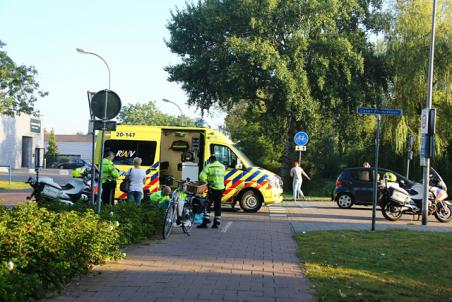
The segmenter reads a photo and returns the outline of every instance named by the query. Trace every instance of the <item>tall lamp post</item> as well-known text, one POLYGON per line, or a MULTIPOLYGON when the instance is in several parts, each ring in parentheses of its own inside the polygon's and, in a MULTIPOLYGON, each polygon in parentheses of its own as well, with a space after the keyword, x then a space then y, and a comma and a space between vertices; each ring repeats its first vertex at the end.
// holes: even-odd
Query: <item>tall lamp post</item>
MULTIPOLYGON (((426 103, 426 109, 430 110, 432 106, 433 75, 434 67, 435 38, 435 30, 436 8, 437 0, 433 0, 432 17, 432 24, 430 44, 429 57, 428 80, 428 91, 426 103)), ((423 191, 422 214, 422 224, 427 226, 428 220, 428 196, 429 192, 430 172, 430 154, 425 159, 423 170, 423 185, 424 189, 423 191)), ((430 135, 433 140, 432 134, 428 133, 429 137, 430 135)), ((430 148, 434 148, 433 144, 430 148)), ((429 114, 429 119, 431 117, 429 114)))
POLYGON ((107 68, 108 72, 108 88, 110 91, 111 87, 111 75, 109 66, 105 59, 104 59, 99 55, 93 52, 85 50, 80 48, 76 48, 77 52, 83 54, 88 54, 93 55, 99 58, 103 61, 107 68))
POLYGON ((170 100, 163 98, 162 101, 165 102, 170 103, 174 105, 179 109, 180 113, 181 121, 183 125, 183 119, 182 121, 183 115, 183 114, 182 110, 178 104, 170 100))
MULTIPOLYGON (((103 174, 102 161, 104 150, 104 146, 105 130, 105 120, 102 124, 102 131, 100 159, 99 170, 99 179, 98 188, 97 211, 99 213, 101 209, 102 183, 102 178, 103 174)), ((96 53, 79 48, 76 48, 77 52, 83 54, 88 54, 93 55, 97 57, 102 60, 107 68, 108 72, 108 91, 111 87, 111 74, 109 66, 105 59, 96 53)), ((94 151, 92 157, 92 167, 91 190, 92 190, 91 194, 91 198, 94 199, 94 178, 95 173, 94 162, 94 151)), ((105 118, 107 113, 107 107, 108 93, 106 93, 105 104, 104 109, 105 107, 105 118)), ((94 149, 95 135, 94 124, 93 122, 93 151, 94 149)))

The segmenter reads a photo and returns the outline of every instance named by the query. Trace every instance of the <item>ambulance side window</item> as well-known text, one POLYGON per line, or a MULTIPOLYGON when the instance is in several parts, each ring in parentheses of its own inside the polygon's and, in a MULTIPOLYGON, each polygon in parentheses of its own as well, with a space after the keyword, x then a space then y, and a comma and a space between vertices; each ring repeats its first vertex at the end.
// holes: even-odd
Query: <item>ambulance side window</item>
POLYGON ((214 154, 219 162, 221 162, 227 168, 235 168, 235 167, 237 163, 237 157, 235 153, 229 148, 227 146, 219 145, 211 145, 210 148, 211 154, 214 154))

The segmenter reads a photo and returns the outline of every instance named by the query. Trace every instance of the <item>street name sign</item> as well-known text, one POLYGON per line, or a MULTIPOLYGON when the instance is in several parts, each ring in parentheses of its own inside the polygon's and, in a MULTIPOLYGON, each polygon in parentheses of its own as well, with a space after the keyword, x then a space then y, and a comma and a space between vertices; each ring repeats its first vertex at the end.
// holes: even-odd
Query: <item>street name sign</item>
POLYGON ((378 108, 372 108, 358 107, 357 109, 357 113, 359 114, 363 114, 378 115, 378 114, 382 115, 395 116, 399 116, 403 115, 403 111, 402 109, 398 109, 378 108))
POLYGON ((306 146, 296 145, 295 147, 295 151, 306 151, 307 149, 307 147, 306 146))

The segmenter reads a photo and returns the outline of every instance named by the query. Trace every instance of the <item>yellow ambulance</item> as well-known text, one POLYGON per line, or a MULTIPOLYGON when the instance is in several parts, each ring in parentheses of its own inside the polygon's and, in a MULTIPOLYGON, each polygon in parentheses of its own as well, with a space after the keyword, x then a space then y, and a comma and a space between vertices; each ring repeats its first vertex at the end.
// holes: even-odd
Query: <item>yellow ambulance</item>
MULTIPOLYGON (((189 179, 195 182, 210 155, 215 155, 218 160, 226 166, 225 189, 222 199, 222 204, 229 204, 233 207, 237 201, 245 212, 257 212, 263 204, 270 204, 282 202, 283 184, 281 178, 277 175, 267 170, 255 166, 229 139, 219 132, 208 128, 169 126, 118 125, 116 131, 105 131, 105 151, 112 151, 115 155, 113 162, 118 169, 125 172, 132 167, 133 157, 142 157, 142 168, 146 170, 147 179, 144 188, 150 192, 158 191, 160 186, 169 183, 170 176, 176 179, 189 179)), ((127 195, 119 190, 119 179, 115 199, 125 199, 127 195)), ((96 164, 100 162, 100 134, 97 141, 96 164)))

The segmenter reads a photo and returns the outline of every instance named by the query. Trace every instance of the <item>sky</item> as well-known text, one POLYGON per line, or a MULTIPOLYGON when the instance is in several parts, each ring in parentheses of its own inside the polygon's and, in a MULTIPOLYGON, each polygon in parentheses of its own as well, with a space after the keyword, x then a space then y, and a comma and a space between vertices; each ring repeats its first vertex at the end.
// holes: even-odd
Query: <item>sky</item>
MULTIPOLYGON (((102 0, 74 0, 70 1, 44 0, 0 0, 0 40, 8 45, 3 48, 17 64, 32 65, 38 70, 37 79, 43 91, 49 92, 49 96, 39 99, 35 106, 44 116, 44 128, 54 129, 56 134, 74 134, 78 132, 86 133, 88 128, 89 114, 87 91, 97 91, 108 88, 108 72, 103 62, 95 56, 76 53, 76 48, 81 48, 97 53, 106 60, 111 70, 111 89, 119 95, 123 104, 142 103, 155 100, 160 110, 166 113, 178 115, 179 111, 176 106, 161 101, 163 97, 178 104, 186 115, 195 118, 200 116, 200 111, 186 105, 187 97, 179 84, 167 81, 168 75, 162 68, 180 61, 178 57, 170 52, 163 40, 170 38, 166 27, 171 16, 169 12, 177 7, 181 9, 185 7, 185 0, 136 0, 132 1, 102 0)), ((204 119, 215 129, 223 123, 224 113, 216 111, 210 114, 204 119)))

